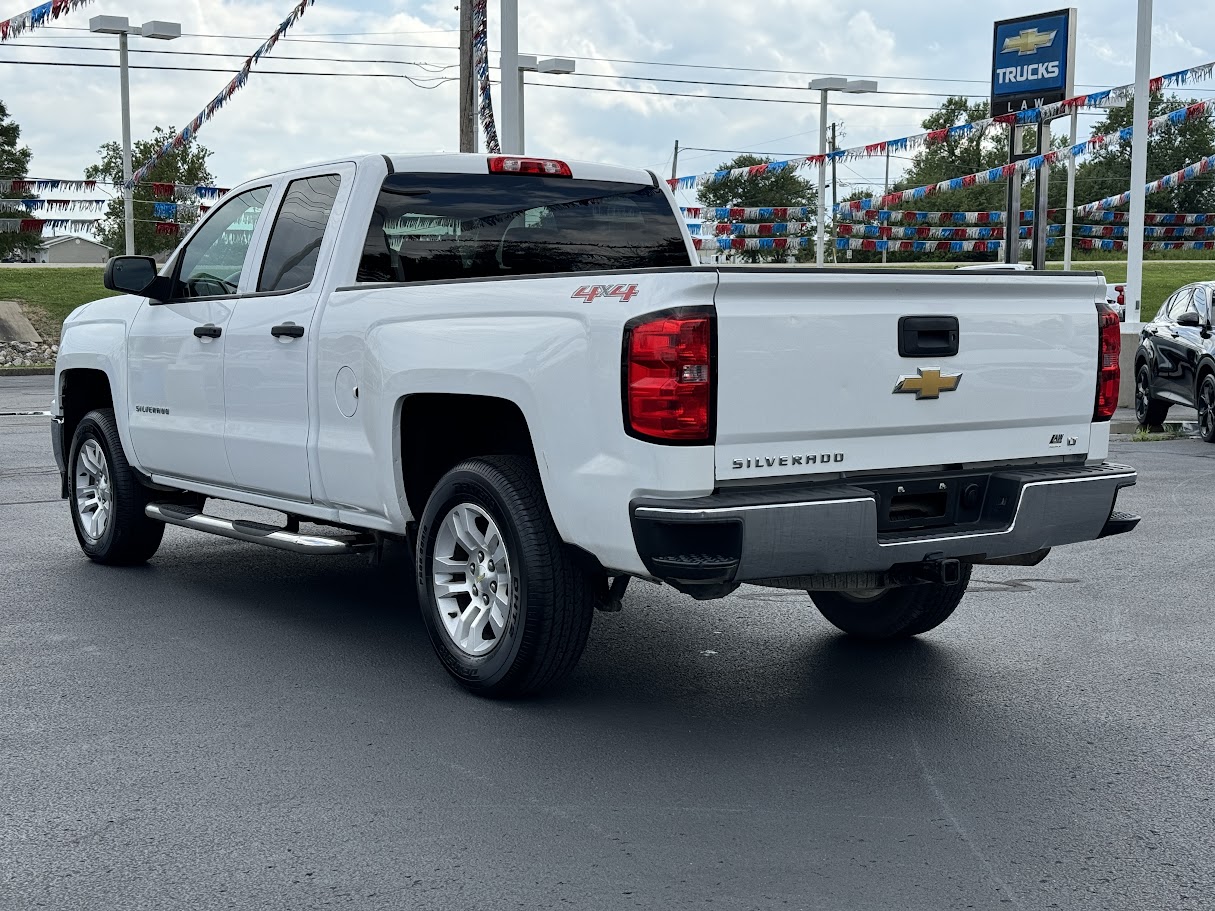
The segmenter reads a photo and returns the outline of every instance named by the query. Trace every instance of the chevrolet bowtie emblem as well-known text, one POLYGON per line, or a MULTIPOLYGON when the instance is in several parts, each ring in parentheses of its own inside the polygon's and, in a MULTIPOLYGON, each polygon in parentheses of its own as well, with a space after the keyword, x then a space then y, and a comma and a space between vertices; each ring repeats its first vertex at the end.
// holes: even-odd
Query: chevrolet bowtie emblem
POLYGON ((1015 50, 1019 56, 1031 55, 1035 53, 1041 48, 1051 47, 1058 31, 1041 32, 1035 27, 1020 31, 1016 37, 1006 38, 1002 50, 1003 54, 1015 50))
POLYGON ((943 375, 938 368, 917 368, 917 376, 901 376, 892 393, 914 393, 917 399, 938 399, 941 393, 957 390, 962 374, 943 375))

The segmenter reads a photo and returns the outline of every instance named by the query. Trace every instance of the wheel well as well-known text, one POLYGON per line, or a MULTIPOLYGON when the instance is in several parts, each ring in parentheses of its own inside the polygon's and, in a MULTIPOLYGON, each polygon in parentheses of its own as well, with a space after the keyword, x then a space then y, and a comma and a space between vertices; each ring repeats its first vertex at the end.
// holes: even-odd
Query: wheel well
POLYGON ((64 441, 65 457, 79 423, 88 412, 97 409, 113 407, 113 399, 108 377, 103 371, 92 369, 70 369, 62 372, 59 394, 60 406, 64 421, 63 437, 64 441))
POLYGON ((518 406, 508 400, 485 396, 445 394, 417 394, 403 400, 400 418, 401 468, 407 503, 415 519, 420 518, 430 494, 442 476, 454 466, 471 457, 506 454, 523 456, 535 462, 534 446, 526 420, 518 406), (486 437, 487 428, 492 428, 492 444, 486 437))

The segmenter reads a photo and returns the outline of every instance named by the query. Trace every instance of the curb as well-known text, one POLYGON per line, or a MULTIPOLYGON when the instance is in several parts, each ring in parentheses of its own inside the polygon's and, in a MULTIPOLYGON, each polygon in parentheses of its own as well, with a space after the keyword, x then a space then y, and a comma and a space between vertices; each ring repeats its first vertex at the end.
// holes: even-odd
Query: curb
MULTIPOLYGON (((1167 421, 1160 427, 1160 432, 1165 432, 1187 434, 1198 434, 1198 422, 1183 421, 1179 422, 1167 421)), ((1116 421, 1110 423, 1110 432, 1116 434, 1125 434, 1134 435, 1139 431, 1140 427, 1136 421, 1116 421)))
POLYGON ((0 377, 44 376, 53 376, 55 372, 55 367, 0 367, 0 377))

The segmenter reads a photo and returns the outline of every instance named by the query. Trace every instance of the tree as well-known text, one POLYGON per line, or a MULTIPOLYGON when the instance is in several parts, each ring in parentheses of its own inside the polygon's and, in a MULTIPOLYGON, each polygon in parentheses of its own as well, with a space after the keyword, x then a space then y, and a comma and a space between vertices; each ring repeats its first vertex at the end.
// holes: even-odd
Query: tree
MULTIPOLYGON (((947 138, 944 142, 924 146, 918 150, 903 177, 893 185, 893 191, 930 185, 1000 166, 1008 162, 1008 146, 1007 127, 997 124, 974 130, 964 136, 947 138)), ((1006 203, 1006 183, 1001 182, 971 187, 934 196, 931 208, 953 211, 1004 210, 1006 203)), ((988 118, 988 103, 984 101, 971 103, 964 97, 949 97, 938 110, 921 121, 925 131, 941 130, 988 118)), ((890 208, 909 209, 917 206, 905 205, 890 208)))
MULTIPOLYGON (((732 177, 698 188, 698 198, 703 207, 796 207, 805 206, 813 208, 817 205, 817 193, 811 182, 790 168, 750 176, 732 177)), ((733 170, 768 163, 773 159, 744 154, 720 165, 718 170, 733 170)), ((765 260, 780 261, 787 255, 784 251, 748 251, 742 255, 750 262, 765 260)))
MULTIPOLYGON (((206 163, 212 152, 193 140, 181 146, 156 165, 134 190, 135 252, 141 255, 154 255, 172 250, 179 239, 173 234, 158 233, 157 222, 177 222, 183 234, 199 217, 199 200, 193 190, 157 197, 152 184, 197 186, 213 184, 214 178, 206 163), (177 203, 176 217, 156 217, 156 203, 177 203)), ((86 179, 111 182, 117 190, 116 196, 107 204, 105 217, 98 225, 99 240, 115 252, 125 252, 123 200, 121 190, 123 175, 121 145, 117 142, 109 142, 100 147, 101 162, 86 169, 86 179)), ((151 139, 138 141, 133 145, 132 168, 152 158, 177 131, 171 126, 167 129, 156 127, 151 139)))
MULTIPOLYGON (((23 180, 27 178, 32 154, 30 148, 18 146, 21 133, 19 125, 10 119, 6 106, 0 100, 0 180, 23 180)), ((0 225, 0 260, 13 253, 28 256, 41 242, 40 233, 5 230, 0 225)), ((11 201, 33 198, 30 193, 11 189, 6 192, 0 192, 0 218, 6 225, 30 217, 27 208, 15 204, 11 201)))
MULTIPOLYGON (((1209 116, 1201 116, 1176 124, 1168 123, 1148 137, 1148 179, 1152 180, 1174 172, 1215 152, 1215 122, 1209 116)), ((1077 174, 1077 203, 1083 204, 1127 191, 1130 186, 1131 148, 1129 141, 1116 148, 1102 148, 1082 159, 1077 174)), ((1203 213, 1215 211, 1215 183, 1201 177, 1153 195, 1148 202, 1148 210, 1203 213)), ((1106 117, 1093 125, 1092 135, 1106 135, 1132 125, 1133 103, 1124 107, 1111 109, 1106 117)), ((1155 92, 1149 102, 1149 116, 1153 118, 1197 102, 1155 92)))

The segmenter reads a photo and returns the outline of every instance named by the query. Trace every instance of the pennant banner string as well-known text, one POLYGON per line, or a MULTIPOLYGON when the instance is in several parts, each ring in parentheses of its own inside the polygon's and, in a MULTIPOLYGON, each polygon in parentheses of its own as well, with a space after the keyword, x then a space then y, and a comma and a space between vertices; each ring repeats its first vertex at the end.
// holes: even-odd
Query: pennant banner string
MULTIPOLYGON (((807 166, 819 166, 828 160, 845 161, 884 156, 888 152, 905 152, 966 137, 994 125, 1030 124, 1054 118, 1080 108, 1109 106, 1112 102, 1122 102, 1133 96, 1133 83, 1067 99, 1043 106, 905 137, 838 150, 821 155, 812 155, 741 168, 724 170, 668 180, 671 187, 679 189, 691 189, 732 178, 751 176, 769 170, 797 169, 807 166)), ((1150 79, 1150 91, 1155 92, 1166 87, 1174 87, 1209 79, 1215 74, 1215 61, 1150 79)))
POLYGON ((51 21, 88 4, 94 0, 50 0, 17 15, 0 21, 0 42, 7 41, 46 25, 51 21))
MULTIPOLYGON (((1148 195, 1177 186, 1208 172, 1215 168, 1215 154, 1190 164, 1179 170, 1147 184, 1144 188, 1144 194, 1148 195)), ((1130 201, 1132 191, 1128 191, 1078 207, 1076 212, 1085 218, 1104 209, 1124 205, 1130 201)))
POLYGON ((247 81, 253 67, 262 57, 270 52, 286 32, 303 16, 306 9, 314 4, 317 0, 299 0, 287 17, 279 25, 272 35, 248 57, 239 71, 217 96, 185 127, 168 141, 124 183, 124 189, 130 189, 140 182, 165 158, 192 140, 205 122, 209 121, 247 81))
POLYGON ((478 83, 479 109, 479 116, 485 139, 487 151, 492 154, 500 154, 500 145, 494 116, 489 67, 487 1, 483 0, 474 0, 472 13, 473 27, 472 42, 474 59, 473 64, 478 83))
MULTIPOLYGON (((1116 148, 1131 141, 1133 131, 1131 126, 1116 132, 1093 137, 1068 148, 1060 149, 962 177, 954 178, 932 185, 899 191, 877 198, 850 201, 837 205, 834 211, 841 214, 856 210, 879 209, 920 199, 931 194, 993 183, 1007 178, 1016 173, 1033 173, 1048 165, 1060 164, 1070 159, 1077 158, 1101 148, 1116 148)), ((1174 110, 1149 121, 1147 132, 1152 133, 1168 124, 1179 124, 1191 119, 1208 115, 1215 107, 1215 100, 1207 100, 1174 110)), ((1080 208, 1084 210, 1101 207, 1109 201, 1104 200, 1080 208)), ((1174 174, 1161 180, 1166 181, 1172 178, 1179 183, 1178 175, 1174 174)), ((1110 199, 1129 198, 1129 192, 1110 199)), ((1202 166, 1200 162, 1190 168, 1202 166)))

